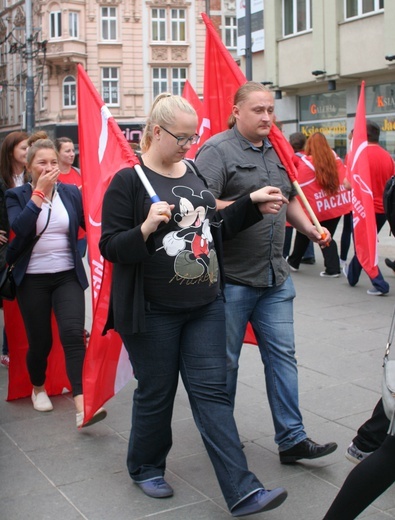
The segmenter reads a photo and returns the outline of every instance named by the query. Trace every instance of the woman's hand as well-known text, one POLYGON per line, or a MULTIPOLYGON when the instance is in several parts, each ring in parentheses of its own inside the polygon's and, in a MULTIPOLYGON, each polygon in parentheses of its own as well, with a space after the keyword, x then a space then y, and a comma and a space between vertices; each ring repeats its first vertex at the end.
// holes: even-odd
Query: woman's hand
POLYGON ((250 197, 253 203, 257 204, 259 209, 262 214, 277 214, 281 209, 284 204, 288 204, 289 201, 283 196, 280 189, 276 187, 266 186, 250 194, 250 197))
POLYGON ((8 241, 7 232, 4 230, 0 230, 0 244, 6 244, 8 241))
POLYGON ((159 225, 163 222, 166 224, 170 221, 171 216, 171 212, 175 206, 174 204, 170 205, 167 202, 161 201, 152 204, 146 219, 141 226, 141 231, 143 235, 145 242, 151 233, 156 231, 159 225))
POLYGON ((44 169, 44 170, 39 177, 36 184, 35 189, 43 192, 48 199, 51 195, 52 191, 60 172, 58 165, 49 169, 44 169))

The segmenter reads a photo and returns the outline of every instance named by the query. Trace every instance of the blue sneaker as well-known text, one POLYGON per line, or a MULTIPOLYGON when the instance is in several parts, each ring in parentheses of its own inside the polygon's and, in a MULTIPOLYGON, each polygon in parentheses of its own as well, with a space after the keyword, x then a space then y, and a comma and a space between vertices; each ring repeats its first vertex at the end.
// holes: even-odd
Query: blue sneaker
POLYGON ((146 481, 140 482, 134 481, 147 496, 154 498, 165 498, 173 496, 174 492, 171 486, 161 477, 157 477, 146 481))
POLYGON ((280 487, 273 490, 269 490, 261 489, 252 494, 232 508, 231 513, 233 517, 237 517, 250 515, 265 511, 271 510, 280 506, 285 500, 288 494, 284 488, 280 487))

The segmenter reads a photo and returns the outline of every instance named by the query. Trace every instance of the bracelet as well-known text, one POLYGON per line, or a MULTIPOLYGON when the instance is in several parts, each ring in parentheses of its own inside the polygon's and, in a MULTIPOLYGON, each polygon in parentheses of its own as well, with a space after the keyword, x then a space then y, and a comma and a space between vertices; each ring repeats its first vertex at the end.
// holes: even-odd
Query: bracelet
POLYGON ((43 200, 45 199, 45 193, 43 191, 37 190, 33 190, 32 195, 33 197, 33 195, 37 196, 43 200))

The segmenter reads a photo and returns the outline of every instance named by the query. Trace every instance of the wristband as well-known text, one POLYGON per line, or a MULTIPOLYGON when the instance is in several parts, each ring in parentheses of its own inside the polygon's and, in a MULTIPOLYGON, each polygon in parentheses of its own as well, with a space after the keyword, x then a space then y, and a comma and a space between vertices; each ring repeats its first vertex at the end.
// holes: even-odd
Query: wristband
POLYGON ((45 199, 45 193, 43 191, 37 190, 33 190, 32 195, 33 197, 33 195, 37 196, 43 200, 45 199))

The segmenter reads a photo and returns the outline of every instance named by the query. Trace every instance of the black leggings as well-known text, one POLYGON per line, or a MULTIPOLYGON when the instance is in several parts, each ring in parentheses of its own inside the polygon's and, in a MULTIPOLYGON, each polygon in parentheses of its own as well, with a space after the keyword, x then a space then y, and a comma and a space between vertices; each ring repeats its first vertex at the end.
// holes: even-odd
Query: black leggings
POLYGON ((78 281, 74 270, 70 270, 58 273, 36 274, 26 274, 21 284, 17 289, 17 300, 20 308, 26 331, 29 345, 26 361, 31 383, 35 386, 42 386, 45 382, 46 377, 47 361, 52 345, 51 313, 53 309, 57 321, 61 343, 64 349, 67 374, 71 384, 73 396, 82 394, 82 370, 85 353, 84 335, 85 307, 84 291, 78 281))
POLYGON ((353 520, 389 487, 395 480, 395 437, 388 434, 381 447, 364 460, 353 469, 346 479, 343 485, 323 520, 353 520))
MULTIPOLYGON (((324 261, 325 269, 328 274, 340 274, 340 265, 336 240, 331 240, 328 246, 322 249, 321 250, 324 257, 324 261)), ((310 240, 307 236, 299 232, 297 232, 295 239, 293 252, 288 259, 291 265, 298 269, 302 259, 308 246, 310 240)), ((320 222, 322 226, 327 228, 333 238, 336 229, 341 217, 340 216, 335 218, 320 222)))

